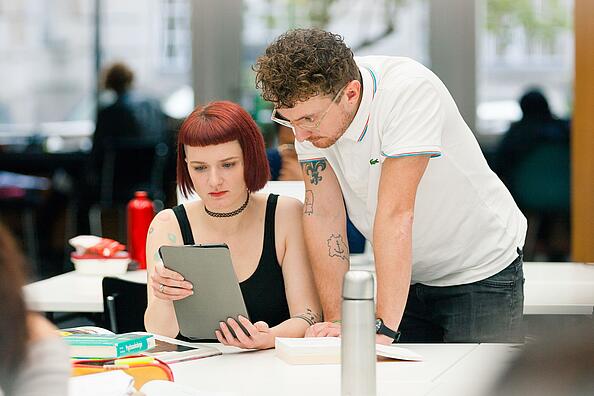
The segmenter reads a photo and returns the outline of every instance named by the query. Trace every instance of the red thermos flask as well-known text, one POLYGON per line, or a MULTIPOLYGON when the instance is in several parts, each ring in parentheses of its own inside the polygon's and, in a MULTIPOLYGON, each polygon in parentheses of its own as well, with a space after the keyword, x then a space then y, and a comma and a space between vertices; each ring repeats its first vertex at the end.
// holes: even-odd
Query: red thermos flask
POLYGON ((137 261, 141 269, 146 268, 146 242, 148 230, 151 222, 155 214, 153 203, 149 198, 147 192, 143 191, 136 191, 133 200, 130 200, 127 206, 127 241, 128 249, 131 259, 137 261))

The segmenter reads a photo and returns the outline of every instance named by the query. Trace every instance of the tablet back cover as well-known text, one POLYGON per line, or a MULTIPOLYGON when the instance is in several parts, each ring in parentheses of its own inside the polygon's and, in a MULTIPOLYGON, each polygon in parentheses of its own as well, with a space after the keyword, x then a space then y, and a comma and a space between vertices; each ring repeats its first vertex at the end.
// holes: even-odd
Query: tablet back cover
POLYGON ((236 318, 239 314, 249 319, 238 281, 232 265, 229 249, 226 245, 197 245, 193 246, 163 246, 159 249, 164 266, 179 273, 194 285, 194 294, 181 300, 173 301, 181 335, 198 340, 212 340, 216 341, 215 330, 219 328, 219 323, 230 317, 236 318))

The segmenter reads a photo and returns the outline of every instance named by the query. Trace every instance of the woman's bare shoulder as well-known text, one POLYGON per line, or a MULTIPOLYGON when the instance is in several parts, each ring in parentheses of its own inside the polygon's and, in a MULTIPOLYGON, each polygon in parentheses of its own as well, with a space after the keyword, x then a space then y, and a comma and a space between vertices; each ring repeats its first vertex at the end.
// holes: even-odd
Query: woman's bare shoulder
POLYGON ((284 196, 279 196, 277 205, 276 218, 276 225, 279 227, 280 231, 285 233, 289 236, 294 233, 297 229, 301 229, 303 208, 302 202, 295 198, 284 196))

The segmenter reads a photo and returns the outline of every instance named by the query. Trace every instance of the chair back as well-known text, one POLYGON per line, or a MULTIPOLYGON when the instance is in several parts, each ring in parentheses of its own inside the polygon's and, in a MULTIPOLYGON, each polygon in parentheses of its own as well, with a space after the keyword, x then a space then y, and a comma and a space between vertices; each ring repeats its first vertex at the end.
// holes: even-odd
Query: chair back
POLYGON ((133 282, 111 277, 104 277, 102 283, 104 309, 106 326, 115 333, 123 333, 135 331, 145 331, 144 324, 144 315, 147 305, 147 295, 146 284, 133 282))
POLYGON ((524 210, 543 213, 568 212, 570 204, 570 153, 568 144, 561 144, 545 143, 535 148, 521 160, 511 176, 510 190, 520 208, 524 210))

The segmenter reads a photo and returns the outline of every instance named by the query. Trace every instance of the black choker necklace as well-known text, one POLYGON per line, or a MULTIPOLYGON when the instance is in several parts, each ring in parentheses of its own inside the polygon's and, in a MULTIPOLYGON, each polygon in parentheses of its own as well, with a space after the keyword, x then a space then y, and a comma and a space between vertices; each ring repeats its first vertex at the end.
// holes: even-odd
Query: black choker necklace
POLYGON ((242 205, 242 206, 235 210, 230 212, 223 213, 215 212, 211 211, 204 206, 205 211, 209 216, 221 218, 224 217, 232 217, 239 214, 240 213, 246 208, 249 202, 250 197, 250 193, 248 192, 246 200, 242 205))

